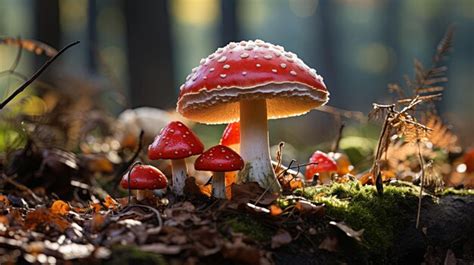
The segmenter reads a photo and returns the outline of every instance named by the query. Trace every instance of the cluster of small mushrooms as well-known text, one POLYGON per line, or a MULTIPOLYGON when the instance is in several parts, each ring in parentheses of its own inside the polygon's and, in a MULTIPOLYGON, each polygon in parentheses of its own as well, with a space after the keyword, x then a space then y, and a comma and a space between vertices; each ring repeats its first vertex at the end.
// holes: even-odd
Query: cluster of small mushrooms
MULTIPOLYGON (((236 183, 255 182, 270 192, 279 192, 281 188, 275 174, 270 156, 267 120, 300 115, 327 103, 329 93, 321 77, 293 53, 285 51, 283 47, 259 40, 251 41, 231 42, 200 61, 200 65, 192 70, 181 87, 177 104, 177 111, 187 119, 197 122, 210 124, 229 123, 220 144, 204 151, 204 147, 195 134, 181 122, 172 122, 164 128, 149 147, 148 153, 149 159, 170 159, 172 164, 172 192, 182 196, 187 172, 185 158, 195 155, 200 155, 195 162, 196 170, 213 171, 213 197, 225 198, 224 172, 240 170, 236 179, 236 183)), ((319 158, 314 160, 329 170, 336 170, 334 159, 329 159, 327 163, 319 158)), ((309 168, 310 174, 322 173, 321 168, 316 165, 309 168)), ((128 183, 126 176, 121 184, 128 183)))

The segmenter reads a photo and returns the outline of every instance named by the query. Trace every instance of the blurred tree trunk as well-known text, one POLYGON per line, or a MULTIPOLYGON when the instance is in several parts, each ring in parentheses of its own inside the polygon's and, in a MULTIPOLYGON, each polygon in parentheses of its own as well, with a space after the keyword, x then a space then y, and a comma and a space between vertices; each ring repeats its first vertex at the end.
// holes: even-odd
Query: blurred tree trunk
POLYGON ((97 22, 96 24, 97 16, 97 9, 95 0, 88 0, 88 9, 87 14, 88 12, 87 19, 88 20, 87 27, 87 39, 89 44, 87 48, 87 57, 88 55, 87 62, 88 72, 94 75, 97 71, 97 61, 96 61, 98 49, 97 44, 97 22))
POLYGON ((134 1, 124 1, 127 33, 127 50, 130 84, 131 105, 134 107, 141 106, 150 106, 162 108, 171 108, 175 106, 178 91, 174 84, 171 31, 170 26, 170 16, 168 10, 169 4, 169 0, 143 0, 138 3, 134 1))
MULTIPOLYGON (((61 41, 60 33, 59 8, 59 4, 58 0, 47 0, 43 1, 34 1, 34 18, 35 36, 34 38, 47 44, 53 47, 53 48, 60 49, 61 41)), ((36 68, 43 64, 45 59, 41 56, 35 56, 35 62, 36 68)), ((43 79, 47 78, 47 74, 41 78, 43 79)), ((28 37, 26 36, 20 36, 23 37, 28 37)))
POLYGON ((348 98, 340 93, 346 91, 338 87, 336 71, 336 66, 338 61, 337 50, 339 46, 335 40, 337 38, 334 20, 336 11, 334 5, 338 4, 333 1, 320 1, 319 3, 320 13, 319 11, 320 17, 314 16, 317 20, 314 24, 321 24, 320 32, 322 37, 318 37, 316 33, 314 36, 319 38, 320 45, 322 54, 318 55, 323 59, 323 63, 318 71, 323 75, 325 84, 331 92, 331 99, 332 97, 331 105, 340 106, 346 106, 348 98))
POLYGON ((237 6, 238 4, 236 0, 221 0, 221 4, 222 22, 220 28, 220 46, 224 46, 232 41, 240 41, 240 33, 237 15, 237 6))

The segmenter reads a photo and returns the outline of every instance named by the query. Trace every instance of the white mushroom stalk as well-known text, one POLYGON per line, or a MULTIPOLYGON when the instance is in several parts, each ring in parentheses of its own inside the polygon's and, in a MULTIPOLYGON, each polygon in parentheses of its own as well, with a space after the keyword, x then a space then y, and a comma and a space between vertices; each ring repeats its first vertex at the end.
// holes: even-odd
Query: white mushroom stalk
POLYGON ((212 183, 212 196, 216 198, 222 199, 226 199, 226 195, 225 178, 225 172, 213 172, 212 183))
POLYGON ((240 102, 240 128, 241 138, 240 153, 245 163, 244 169, 239 173, 237 182, 257 182, 260 186, 265 188, 272 192, 279 192, 281 188, 274 171, 271 160, 269 149, 269 140, 267 120, 267 108, 265 99, 259 99, 257 100, 244 100, 240 102))
POLYGON ((174 194, 181 195, 179 196, 184 195, 184 191, 185 183, 187 176, 187 167, 185 159, 174 159, 176 160, 171 160, 172 170, 172 190, 174 194))

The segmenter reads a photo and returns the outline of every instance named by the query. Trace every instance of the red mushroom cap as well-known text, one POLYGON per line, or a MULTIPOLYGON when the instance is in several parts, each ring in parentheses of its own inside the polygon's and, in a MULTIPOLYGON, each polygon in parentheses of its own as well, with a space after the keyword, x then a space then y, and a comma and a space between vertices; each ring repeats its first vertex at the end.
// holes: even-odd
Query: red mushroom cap
POLYGON ((240 144, 240 123, 238 122, 232 122, 234 123, 229 123, 223 132, 220 142, 220 144, 225 146, 229 146, 237 144, 240 144))
POLYGON ((175 121, 168 124, 155 139, 148 149, 148 156, 150 160, 165 159, 182 159, 194 155, 201 154, 204 149, 202 142, 198 138, 191 130, 182 123, 178 121, 175 121))
POLYGON ((234 171, 242 169, 244 165, 243 161, 239 154, 227 147, 222 145, 217 145, 207 150, 203 153, 196 159, 195 166, 195 170, 201 170, 219 172, 223 172, 234 171))
POLYGON ((313 176, 317 173, 336 171, 337 171, 337 165, 335 161, 325 153, 320 151, 316 151, 311 157, 309 160, 310 163, 316 163, 318 164, 311 165, 307 165, 306 168, 306 179, 313 179, 313 176))
MULTIPOLYGON (((136 165, 130 173, 130 189, 146 190, 159 189, 164 189, 167 185, 167 179, 165 175, 158 169, 152 166, 148 165, 136 165)), ((128 172, 123 177, 121 181, 121 186, 126 189, 128 188, 128 172)))
POLYGON ((280 46, 258 40, 254 41, 243 41, 239 43, 231 43, 203 59, 198 67, 194 68, 191 74, 186 78, 186 82, 182 85, 176 109, 185 117, 199 122, 212 123, 226 123, 239 120, 239 106, 238 102, 242 99, 267 99, 267 110, 269 119, 273 119, 299 115, 324 104, 328 101, 328 92, 322 78, 293 53, 287 52, 280 46))

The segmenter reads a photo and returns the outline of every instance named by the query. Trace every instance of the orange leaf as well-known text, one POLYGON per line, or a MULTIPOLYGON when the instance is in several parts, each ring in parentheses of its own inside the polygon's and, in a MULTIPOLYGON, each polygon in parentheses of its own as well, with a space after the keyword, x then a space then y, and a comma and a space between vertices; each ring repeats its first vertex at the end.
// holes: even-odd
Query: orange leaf
POLYGON ((0 195, 0 203, 2 203, 7 206, 10 204, 10 203, 7 197, 3 195, 0 195))
POLYGON ((111 196, 107 195, 104 202, 104 206, 108 208, 109 209, 114 209, 118 208, 119 205, 117 201, 114 200, 111 196))
POLYGON ((91 223, 92 230, 97 232, 100 231, 101 228, 105 221, 105 216, 98 213, 96 213, 92 216, 91 223))
POLYGON ((50 209, 44 208, 40 208, 28 213, 25 219, 25 228, 29 230, 42 231, 48 231, 52 228, 62 233, 69 227, 70 223, 60 215, 51 213, 50 209))
POLYGON ((281 214, 282 214, 283 210, 277 205, 276 204, 272 204, 270 207, 270 214, 273 216, 277 216, 281 214))
POLYGON ((67 215, 70 210, 70 209, 69 205, 65 202, 61 200, 55 200, 50 209, 51 213, 60 215, 64 216, 67 215))
POLYGON ((95 213, 101 212, 100 211, 102 207, 100 203, 92 203, 91 202, 90 207, 93 211, 95 213))

